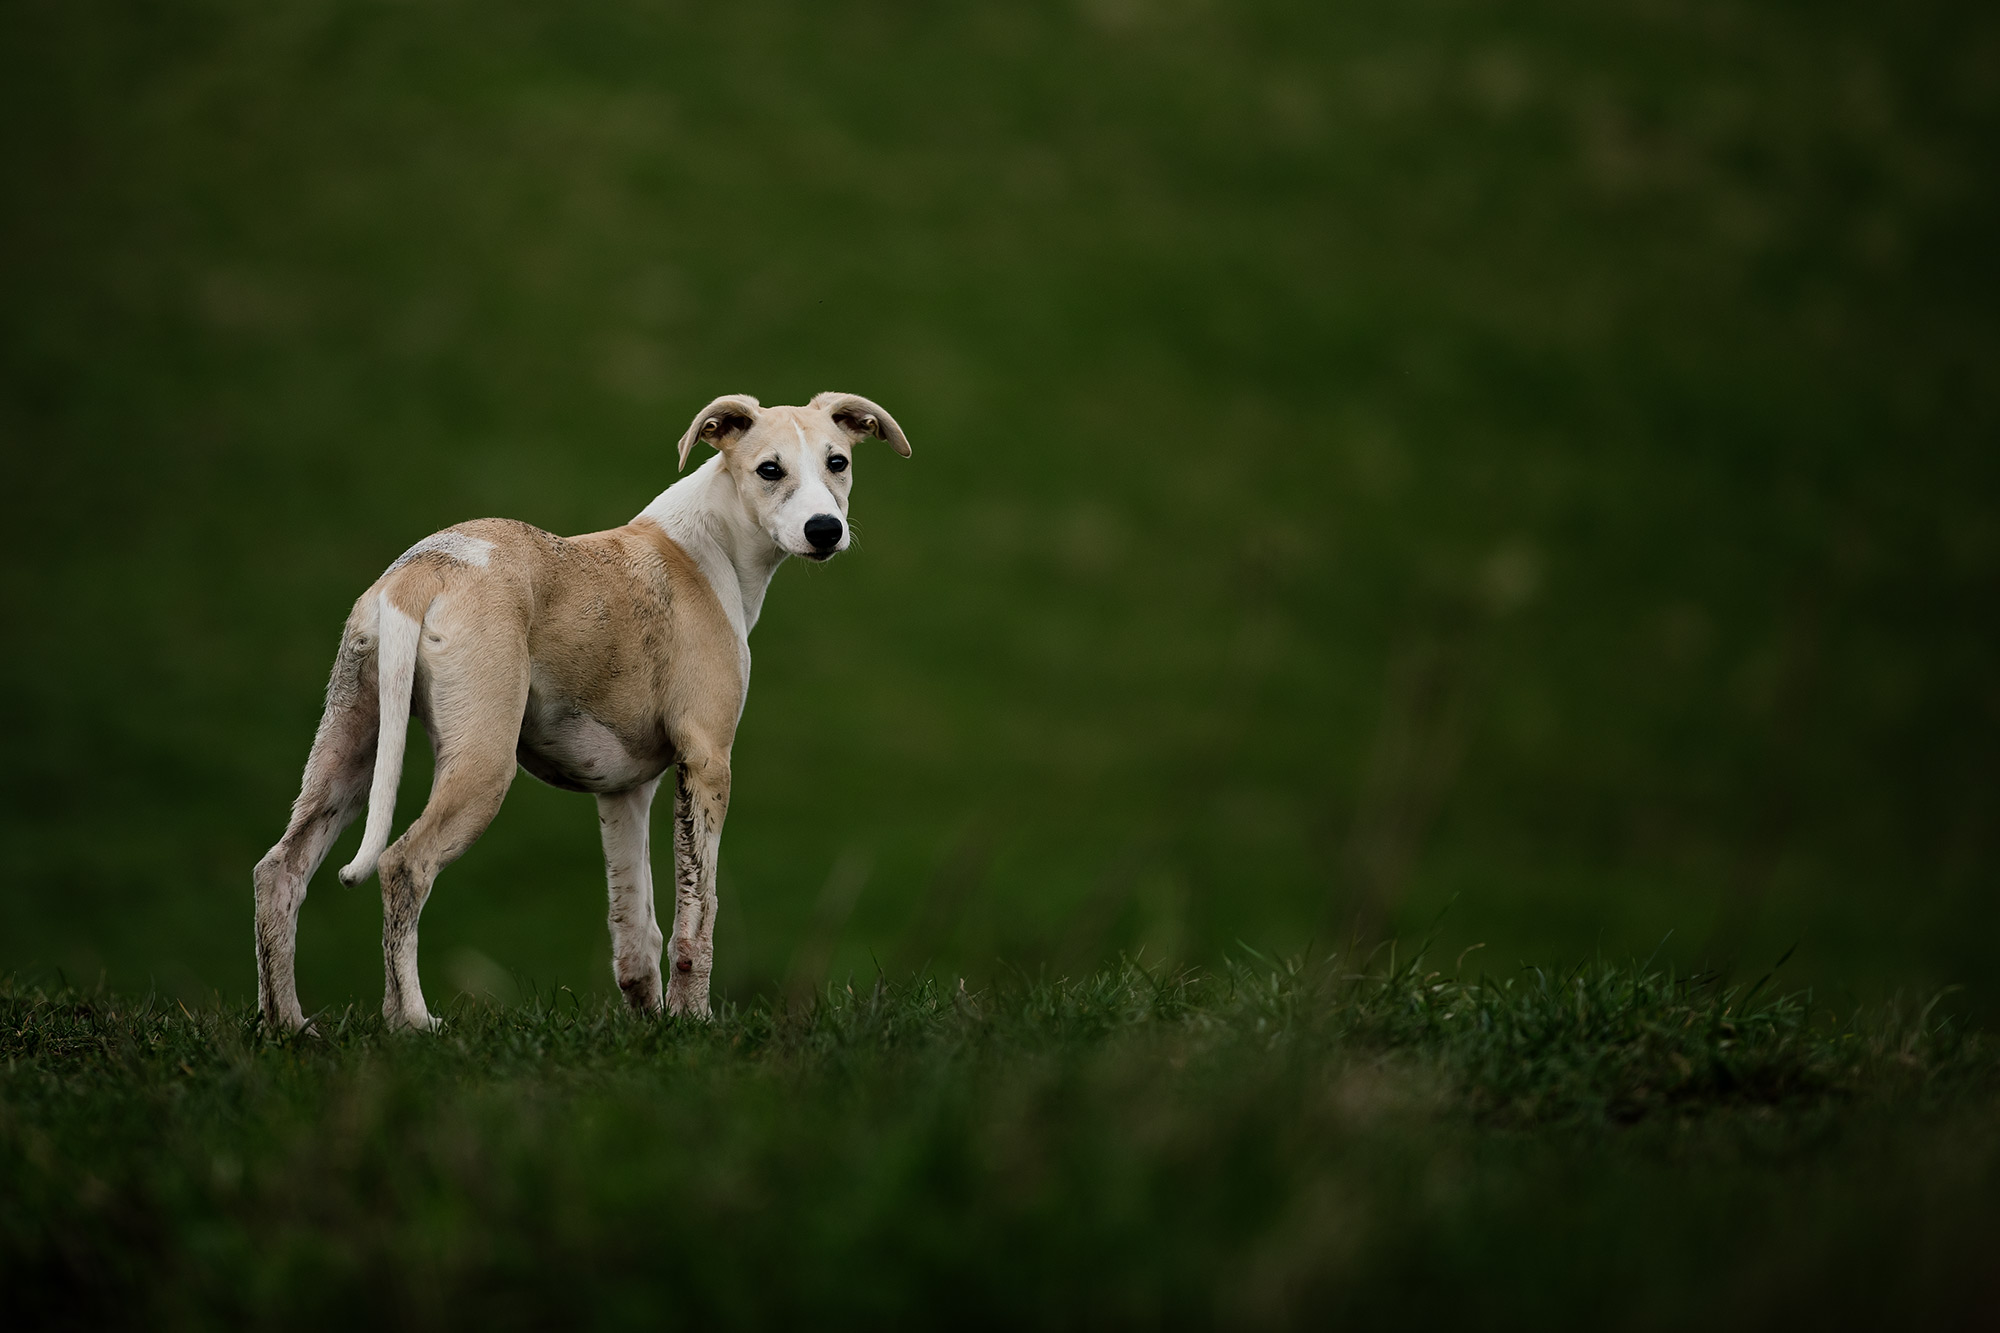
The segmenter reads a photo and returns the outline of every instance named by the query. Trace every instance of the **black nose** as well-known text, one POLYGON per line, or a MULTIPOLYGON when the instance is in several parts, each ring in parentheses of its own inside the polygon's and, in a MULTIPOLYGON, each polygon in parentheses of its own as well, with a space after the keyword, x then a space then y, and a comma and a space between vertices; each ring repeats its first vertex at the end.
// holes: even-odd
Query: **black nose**
POLYGON ((804 526, 804 534, 808 542, 818 551, 829 551, 837 545, 842 537, 844 529, 840 519, 832 515, 820 514, 808 519, 804 526))

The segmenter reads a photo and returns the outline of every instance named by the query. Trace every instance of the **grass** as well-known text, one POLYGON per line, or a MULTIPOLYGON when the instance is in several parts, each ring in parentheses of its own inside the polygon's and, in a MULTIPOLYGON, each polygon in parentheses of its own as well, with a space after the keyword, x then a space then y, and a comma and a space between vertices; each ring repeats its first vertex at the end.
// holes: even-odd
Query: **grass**
POLYGON ((1282 963, 1249 952, 1208 973, 1125 965, 1074 980, 1020 977, 979 991, 937 978, 832 986, 809 1003, 726 1004, 713 1024, 644 1020, 562 990, 506 1009, 458 1001, 437 1037, 393 1034, 357 1008, 319 1015, 320 1036, 270 1037, 249 1010, 0 981, 0 1285, 6 1306, 42 1322, 291 1326, 687 1322, 914 1322, 950 1311, 974 1325, 1268 1325, 1458 1317, 1664 1326, 1699 1317, 1736 1326, 1812 1313, 1953 1321, 1995 1295, 1987 1243, 2000 1227, 2000 1047, 1924 1004, 1834 1016, 1803 993, 1606 963, 1493 977, 1407 961, 1282 963))

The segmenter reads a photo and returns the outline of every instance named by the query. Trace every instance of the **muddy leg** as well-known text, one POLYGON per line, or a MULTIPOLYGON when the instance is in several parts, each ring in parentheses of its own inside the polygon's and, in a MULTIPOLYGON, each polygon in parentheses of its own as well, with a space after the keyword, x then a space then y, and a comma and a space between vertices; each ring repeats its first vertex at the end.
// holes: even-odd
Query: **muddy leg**
POLYGON ((713 955, 713 925, 717 907, 716 870, 719 842, 729 800, 730 773, 727 755, 696 751, 678 769, 675 816, 675 905, 672 948, 673 971, 668 982, 667 1007, 670 1013, 709 1017, 709 994, 713 955))

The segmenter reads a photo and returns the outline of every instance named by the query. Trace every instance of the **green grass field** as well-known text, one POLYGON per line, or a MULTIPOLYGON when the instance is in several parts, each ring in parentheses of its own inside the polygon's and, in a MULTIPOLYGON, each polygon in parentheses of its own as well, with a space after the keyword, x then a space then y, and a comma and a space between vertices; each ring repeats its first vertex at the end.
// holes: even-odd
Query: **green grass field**
POLYGON ((728 1007, 713 1025, 645 1021, 563 991, 502 1010, 461 1003, 435 1038, 388 1034, 367 1010, 322 1013, 319 1037, 268 1040, 246 1008, 192 1010, 157 997, 0 987, 0 1273, 11 1309, 79 1327, 627 1326, 635 1322, 1130 1327, 1460 1323, 1650 1328, 1976 1324, 1991 1315, 2000 1217, 2000 1050, 1915 1006, 1840 1017, 1801 994, 1621 967, 1445 976, 1423 962, 1299 966, 1247 955, 1211 974, 1120 967, 1075 981, 858 983, 780 1007, 728 1007))
MULTIPOLYGON (((719 391, 793 402, 829 386, 872 395, 907 425, 917 454, 857 460, 858 549, 826 569, 782 570, 760 627, 724 856, 718 984, 747 1002, 820 957, 836 971, 1093 967, 1122 951, 1208 963, 1238 940, 1283 953, 1427 931, 1513 959, 1632 955, 1751 970, 1796 944, 1799 978, 1858 1002, 1956 983, 1974 1013, 2000 1015, 1988 944, 2000 929, 1994 810, 2000 807, 2000 435, 1996 27, 1990 6, 1568 1, 1205 5, 1174 0, 1004 6, 354 3, 144 5, 72 0, 11 7, 0 47, 0 435, 6 653, 0 655, 0 964, 190 1000, 246 993, 248 869, 283 828, 346 607, 401 549, 448 522, 497 513, 571 533, 623 523, 673 478, 672 441, 719 391)), ((426 910, 424 942, 446 994, 501 976, 608 992, 596 839, 589 803, 524 784, 426 910)), ((379 987, 375 897, 318 887, 304 908, 305 1003, 362 1001, 379 987)))
MULTIPOLYGON (((223 1324, 891 1320, 957 1307, 989 1322, 1168 1325, 1472 1320, 1612 1325, 1940 1322, 1993 1305, 2000 969, 2000 7, 1970 0, 1032 0, 1002 5, 650 0, 22 0, 0 7, 0 1126, 0 1322, 223 1324), (521 779, 489 833, 442 877, 423 917, 423 980, 449 1029, 428 1042, 378 1032, 380 896, 319 876, 303 909, 299 977, 322 1037, 275 1043, 252 1029, 250 868, 282 831, 350 601, 418 537, 483 514, 575 533, 623 523, 674 478, 673 441, 718 392, 796 403, 825 388, 875 397, 909 430, 915 457, 858 456, 853 550, 828 566, 781 570, 760 623, 721 862, 714 1027, 638 1023, 616 1014, 592 805, 521 779)), ((419 742, 400 793, 409 819, 429 780, 419 742)))

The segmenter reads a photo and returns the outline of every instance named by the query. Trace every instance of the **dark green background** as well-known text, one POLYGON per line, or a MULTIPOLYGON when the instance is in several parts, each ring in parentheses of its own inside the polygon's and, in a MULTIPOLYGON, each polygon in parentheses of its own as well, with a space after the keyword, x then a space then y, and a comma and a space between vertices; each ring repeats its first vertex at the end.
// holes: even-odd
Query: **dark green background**
MULTIPOLYGON (((456 520, 498 513, 570 533, 622 523, 673 478, 673 441, 702 402, 730 390, 788 403, 830 387, 875 396, 907 427, 915 458, 860 457, 855 551, 825 569, 783 569, 762 620, 723 859, 718 984, 739 997, 820 968, 1076 969, 1123 949, 1203 962, 1240 939, 1278 951, 1427 932, 1493 960, 1639 954, 1760 969, 1796 941, 1787 976, 1835 999, 1959 981, 1973 1009, 1994 1014, 2000 718, 1999 283, 2000 20, 1990 5, 1563 0, 1324 4, 118 4, 47 0, 8 5, 0 45, 0 529, 5 541, 0 699, 0 965, 235 999, 252 993, 249 866, 282 830, 346 606, 413 539, 456 520)), ((491 833, 442 880, 423 923, 428 991, 611 985, 591 804, 521 779, 491 833)), ((324 872, 303 912, 301 978, 307 1009, 379 994, 378 898, 324 872)), ((427 770, 419 746, 400 809, 415 811, 427 770)))

